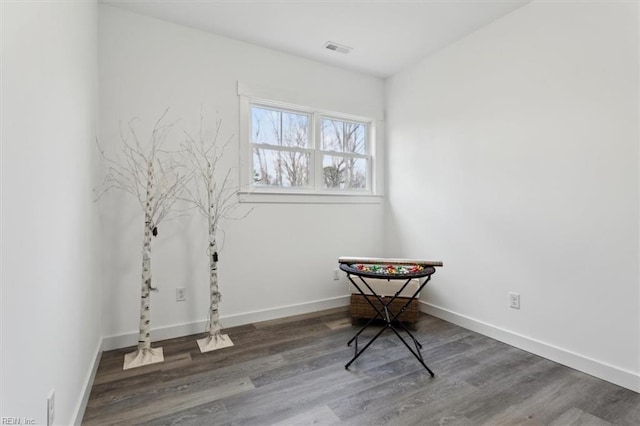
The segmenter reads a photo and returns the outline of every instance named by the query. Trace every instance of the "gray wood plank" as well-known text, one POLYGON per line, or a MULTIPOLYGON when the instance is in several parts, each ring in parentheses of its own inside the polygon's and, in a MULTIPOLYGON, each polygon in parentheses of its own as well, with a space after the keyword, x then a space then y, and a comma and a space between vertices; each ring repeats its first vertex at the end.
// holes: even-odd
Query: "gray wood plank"
POLYGON ((103 411, 99 417, 86 416, 82 423, 87 425, 100 424, 134 424, 164 416, 171 413, 213 402, 229 396, 249 391, 254 388, 248 377, 240 377, 231 381, 195 391, 178 388, 171 389, 173 395, 165 395, 161 394, 146 397, 144 403, 128 404, 117 403, 111 405, 109 409, 103 411))
POLYGON ((577 408, 571 408, 564 413, 549 424, 549 426, 611 426, 611 423, 605 421, 597 417, 587 413, 577 408))
POLYGON ((299 426, 320 425, 318 426, 327 425, 334 425, 342 423, 341 421, 327 405, 320 405, 322 406, 315 407, 310 410, 304 412, 297 415, 276 423, 273 423, 274 426, 299 426))

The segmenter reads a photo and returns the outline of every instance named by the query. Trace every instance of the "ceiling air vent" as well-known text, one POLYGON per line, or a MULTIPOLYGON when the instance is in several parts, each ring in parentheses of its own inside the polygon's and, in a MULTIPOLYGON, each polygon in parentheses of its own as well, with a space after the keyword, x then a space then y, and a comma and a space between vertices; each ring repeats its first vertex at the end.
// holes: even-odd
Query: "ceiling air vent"
POLYGON ((337 43, 329 41, 324 46, 324 48, 330 50, 338 52, 343 54, 347 54, 352 50, 354 50, 352 48, 347 46, 341 45, 337 43))

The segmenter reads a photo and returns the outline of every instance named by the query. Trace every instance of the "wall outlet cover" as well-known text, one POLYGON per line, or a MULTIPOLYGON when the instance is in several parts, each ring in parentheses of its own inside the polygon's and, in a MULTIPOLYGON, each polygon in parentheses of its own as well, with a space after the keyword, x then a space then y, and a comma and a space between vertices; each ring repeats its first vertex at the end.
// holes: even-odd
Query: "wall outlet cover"
POLYGON ((182 287, 183 288, 177 288, 176 291, 176 301, 186 301, 187 293, 187 292, 186 288, 182 287))
POLYGON ((515 309, 520 309, 520 293, 510 292, 509 295, 509 307, 515 309))

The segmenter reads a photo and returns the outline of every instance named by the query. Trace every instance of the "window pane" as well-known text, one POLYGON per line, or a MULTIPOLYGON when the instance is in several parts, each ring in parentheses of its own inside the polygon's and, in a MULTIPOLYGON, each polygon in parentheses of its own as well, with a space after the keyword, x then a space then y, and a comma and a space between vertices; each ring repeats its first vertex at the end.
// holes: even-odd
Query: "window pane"
POLYGON ((274 110, 266 109, 253 106, 251 109, 252 131, 251 138, 251 142, 254 143, 280 145, 281 121, 281 112, 274 110))
POLYGON ((366 154, 367 150, 366 141, 366 124, 349 122, 339 120, 327 119, 322 119, 322 130, 321 134, 322 142, 322 149, 326 151, 331 151, 366 154))
POLYGON ((367 160, 363 158, 356 158, 336 156, 331 156, 325 155, 323 158, 323 177, 324 181, 323 186, 326 189, 332 188, 337 189, 366 190, 367 185, 367 160))
POLYGON ((322 150, 329 151, 333 151, 342 152, 343 122, 335 120, 326 119, 322 119, 322 130, 321 134, 322 144, 322 150))
POLYGON ((253 177, 254 185, 262 186, 285 187, 302 187, 309 186, 309 175, 310 153, 294 151, 294 152, 255 148, 253 149, 253 177))
POLYGON ((299 114, 272 109, 252 106, 251 111, 252 129, 251 142, 259 144, 269 144, 279 146, 306 148, 309 147, 309 142, 308 131, 310 119, 309 115, 305 114, 299 114))
POLYGON ((282 145, 290 147, 294 147, 305 148, 309 146, 308 130, 309 124, 309 116, 305 115, 290 113, 286 112, 282 112, 282 145))

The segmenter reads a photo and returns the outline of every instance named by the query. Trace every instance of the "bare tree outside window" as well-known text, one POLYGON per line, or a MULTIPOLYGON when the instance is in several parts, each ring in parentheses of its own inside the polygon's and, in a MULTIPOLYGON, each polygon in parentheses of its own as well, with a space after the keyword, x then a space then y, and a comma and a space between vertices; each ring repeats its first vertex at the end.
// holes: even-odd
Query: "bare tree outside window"
POLYGON ((308 133, 309 125, 309 116, 307 115, 256 107, 252 107, 252 133, 254 172, 254 185, 289 187, 303 187, 309 185, 310 155, 308 151, 309 141, 308 133))
POLYGON ((324 187, 339 189, 367 189, 367 155, 366 124, 330 119, 322 119, 322 150, 333 155, 323 155, 323 161, 324 187))

